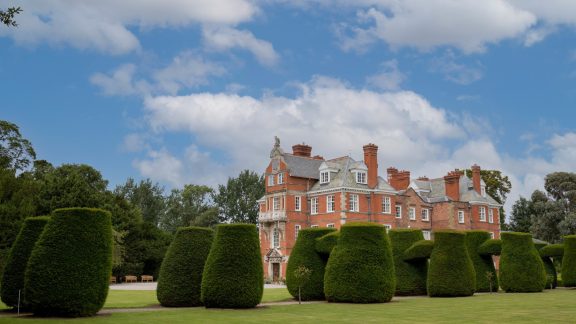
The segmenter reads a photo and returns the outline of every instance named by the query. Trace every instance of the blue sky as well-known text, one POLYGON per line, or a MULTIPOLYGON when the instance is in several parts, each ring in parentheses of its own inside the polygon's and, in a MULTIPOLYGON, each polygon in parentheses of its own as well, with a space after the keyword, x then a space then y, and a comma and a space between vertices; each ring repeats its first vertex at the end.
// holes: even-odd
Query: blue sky
POLYGON ((361 160, 363 145, 371 142, 379 145, 379 163, 382 176, 388 166, 411 170, 413 176, 441 177, 451 170, 477 164, 486 169, 500 169, 512 179, 514 189, 507 205, 543 186, 543 176, 552 171, 574 171, 576 164, 576 30, 576 2, 567 0, 473 0, 251 1, 247 0, 85 1, 52 0, 48 1, 4 1, 1 6, 21 6, 25 11, 17 17, 19 28, 0 27, 0 118, 17 123, 25 137, 31 140, 40 158, 55 163, 87 163, 100 170, 113 187, 129 178, 151 178, 170 188, 189 183, 215 185, 245 169, 263 171, 276 135, 287 152, 294 143, 310 143, 314 153, 330 158, 349 154, 361 160))

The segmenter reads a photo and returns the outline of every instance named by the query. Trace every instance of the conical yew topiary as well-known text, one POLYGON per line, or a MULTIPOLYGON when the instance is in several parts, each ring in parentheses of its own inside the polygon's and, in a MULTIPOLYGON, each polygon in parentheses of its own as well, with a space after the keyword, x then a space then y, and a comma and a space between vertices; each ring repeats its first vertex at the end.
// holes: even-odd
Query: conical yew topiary
POLYGON ((205 265, 202 279, 201 294, 204 305, 210 308, 251 308, 260 303, 263 293, 263 269, 258 234, 256 226, 251 224, 225 224, 216 226, 216 234, 205 265))
POLYGON ((3 273, 0 292, 2 301, 8 306, 17 307, 20 299, 20 308, 27 308, 25 303, 23 294, 24 290, 24 277, 29 258, 31 254, 35 244, 43 231, 50 218, 46 216, 32 217, 26 218, 22 227, 12 247, 8 256, 6 266, 3 273))
POLYGON ((486 231, 476 230, 466 231, 466 245, 475 270, 476 278, 476 285, 475 292, 487 292, 498 291, 498 280, 496 271, 493 260, 491 255, 479 255, 479 247, 491 238, 490 233, 486 231))
POLYGON ((87 208, 67 208, 55 210, 52 214, 52 219, 46 226, 31 254, 25 276, 25 294, 26 302, 35 315, 46 316, 64 316, 71 317, 90 316, 94 315, 102 308, 107 296, 112 265, 112 230, 110 213, 104 210, 87 208))
POLYGON ((562 266, 561 270, 562 278, 562 282, 565 287, 576 287, 576 235, 569 235, 564 237, 564 252, 562 260, 562 266))
POLYGON ((394 260, 396 280, 396 288, 395 295, 399 296, 426 295, 426 283, 428 267, 428 260, 424 258, 420 259, 416 259, 410 262, 404 261, 405 251, 413 245, 414 243, 424 239, 422 231, 418 229, 394 229, 387 232, 390 238, 394 260))
POLYGON ((427 285, 428 295, 432 297, 457 297, 470 296, 474 294, 476 284, 475 280, 476 276, 473 264, 468 253, 465 240, 466 234, 462 232, 450 230, 435 231, 434 238, 434 247, 430 259, 427 281, 427 285))
POLYGON ((332 302, 370 303, 380 303, 390 301, 394 294, 396 285, 392 253, 390 243, 383 226, 372 223, 350 223, 342 226, 338 243, 333 249, 327 264, 325 274, 324 288, 326 299, 332 302))
POLYGON ((541 292, 544 288, 547 280, 543 262, 533 243, 531 234, 526 233, 510 232, 501 233, 502 244, 502 248, 500 260, 500 285, 505 292, 541 292))
POLYGON ((157 297, 161 305, 168 307, 190 307, 202 305, 201 298, 201 288, 202 276, 205 264, 212 242, 214 234, 212 229, 197 227, 187 227, 183 228, 179 228, 165 256, 161 266, 157 289, 157 297))
POLYGON ((305 284, 301 288, 301 300, 324 300, 324 276, 325 268, 328 257, 326 254, 321 254, 316 251, 316 239, 336 230, 332 228, 311 228, 301 230, 289 258, 286 270, 286 281, 287 289, 293 297, 298 297, 299 289, 298 281, 295 276, 295 272, 301 265, 311 270, 310 277, 305 284))

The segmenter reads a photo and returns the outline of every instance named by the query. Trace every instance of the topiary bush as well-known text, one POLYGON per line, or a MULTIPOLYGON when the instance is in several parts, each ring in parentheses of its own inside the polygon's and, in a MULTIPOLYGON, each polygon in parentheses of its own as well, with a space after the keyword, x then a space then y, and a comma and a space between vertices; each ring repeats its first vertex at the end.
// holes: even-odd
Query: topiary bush
POLYGON ((529 233, 511 232, 501 232, 502 244, 502 250, 500 260, 500 285, 503 290, 507 292, 541 292, 544 288, 547 280, 543 262, 532 241, 532 237, 529 233))
POLYGON ((316 243, 315 247, 317 252, 323 254, 329 255, 333 249, 337 244, 338 238, 339 240, 340 232, 338 231, 334 231, 316 239, 316 243))
POLYGON ((301 287, 301 300, 324 300, 324 276, 325 268, 328 257, 326 254, 321 254, 316 251, 316 239, 325 236, 329 233, 337 231, 332 228, 308 228, 300 231, 299 234, 289 258, 286 270, 286 286, 291 295, 296 298, 298 297, 299 285, 298 279, 295 275, 295 272, 301 265, 312 271, 311 272, 306 284, 301 287))
POLYGON ((539 254, 543 257, 559 257, 561 258, 564 254, 564 245, 562 244, 549 244, 539 249, 539 254))
POLYGON ((263 293, 263 269, 258 233, 255 224, 223 224, 216 227, 215 238, 206 262, 202 278, 201 297, 205 306, 211 308, 253 308, 261 301, 263 293))
POLYGON ((484 243, 490 239, 490 234, 486 231, 476 230, 466 231, 466 244, 470 258, 474 267, 476 278, 476 283, 475 292, 490 292, 498 290, 498 280, 496 271, 493 260, 491 255, 480 255, 478 252, 479 247, 484 243))
POLYGON ((497 256, 501 254, 502 245, 502 241, 499 239, 487 239, 482 245, 478 247, 478 253, 481 255, 487 255, 485 256, 491 255, 489 256, 495 255, 497 256))
POLYGON ((326 268, 324 283, 324 291, 327 300, 331 302, 374 303, 389 302, 394 295, 396 282, 391 247, 383 226, 372 223, 350 223, 342 226, 338 243, 330 255, 326 268))
POLYGON ((462 232, 451 230, 443 230, 434 232, 435 244, 430 259, 427 281, 427 285, 428 295, 432 297, 451 297, 470 296, 474 294, 476 283, 476 275, 473 264, 469 256, 466 246, 466 234, 462 232))
POLYGON ((576 235, 569 235, 564 237, 564 252, 562 262, 562 266, 561 270, 563 285, 566 287, 576 287, 576 235))
POLYGON ((395 269, 396 283, 396 288, 395 295, 400 296, 427 295, 426 284, 428 266, 428 262, 427 258, 421 258, 408 262, 404 261, 405 251, 415 243, 424 239, 422 231, 418 229, 391 229, 388 233, 391 243, 395 269))
POLYGON ((162 263, 156 292, 158 300, 162 306, 171 307, 192 307, 202 305, 201 298, 201 290, 202 276, 206 260, 208 256, 214 235, 213 230, 209 228, 193 227, 178 228, 174 239, 171 244, 162 263))
POLYGON ((95 315, 102 307, 107 297, 112 264, 112 230, 110 213, 104 210, 87 208, 67 208, 55 210, 52 214, 52 219, 46 226, 31 254, 25 275, 25 300, 34 314, 42 316, 60 316, 75 317, 95 315))
POLYGON ((19 290, 20 292, 20 307, 26 309, 27 307, 24 301, 23 295, 24 285, 24 276, 27 264, 35 244, 43 231, 50 218, 46 216, 30 217, 25 219, 22 227, 8 255, 5 270, 2 277, 0 293, 2 301, 8 306, 17 307, 19 299, 19 290))
POLYGON ((403 261, 415 261, 423 259, 429 259, 434 248, 434 241, 428 240, 420 240, 411 245, 404 253, 403 261))

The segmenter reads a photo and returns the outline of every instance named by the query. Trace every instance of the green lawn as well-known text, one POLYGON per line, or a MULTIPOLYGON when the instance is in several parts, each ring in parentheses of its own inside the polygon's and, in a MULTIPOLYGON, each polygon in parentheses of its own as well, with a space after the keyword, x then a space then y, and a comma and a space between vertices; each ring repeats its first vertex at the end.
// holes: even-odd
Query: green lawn
MULTIPOLYGON (((160 310, 145 312, 107 314, 91 318, 71 319, 66 323, 121 323, 125 324, 153 322, 160 323, 221 322, 258 322, 269 321, 293 323, 316 322, 329 322, 352 323, 375 322, 410 323, 416 322, 429 323, 545 323, 565 323, 574 322, 576 315, 576 289, 556 289, 556 290, 529 294, 508 294, 504 293, 475 295, 471 297, 455 298, 434 298, 422 297, 398 299, 390 303, 361 305, 356 304, 317 303, 298 305, 277 305, 245 310, 230 310, 195 308, 160 310)), ((37 319, 29 317, 17 318, 0 318, 0 323, 25 323, 58 322, 62 319, 37 319)))

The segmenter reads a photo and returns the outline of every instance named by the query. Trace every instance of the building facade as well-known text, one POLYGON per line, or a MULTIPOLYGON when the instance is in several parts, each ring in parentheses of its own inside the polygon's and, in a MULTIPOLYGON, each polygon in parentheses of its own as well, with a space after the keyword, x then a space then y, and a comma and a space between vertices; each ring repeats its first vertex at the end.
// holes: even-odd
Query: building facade
POLYGON ((486 230, 495 238, 499 238, 500 231, 499 212, 500 205, 493 198, 486 194, 485 185, 480 176, 480 166, 472 165, 472 179, 457 169, 440 178, 431 179, 423 178, 411 179, 410 172, 388 167, 386 180, 378 174, 378 147, 372 143, 364 146, 364 160, 357 161, 348 156, 327 160, 322 157, 311 155, 312 148, 304 144, 293 145, 291 153, 285 153, 280 146, 280 141, 276 137, 276 142, 270 154, 270 162, 265 171, 266 193, 259 201, 259 233, 265 276, 272 281, 282 280, 286 275, 285 270, 292 248, 301 229, 315 227, 332 227, 339 229, 342 224, 359 221, 379 223, 388 229, 399 228, 417 228, 422 230, 426 239, 432 239, 434 230, 441 229, 469 230, 474 229, 486 230))

